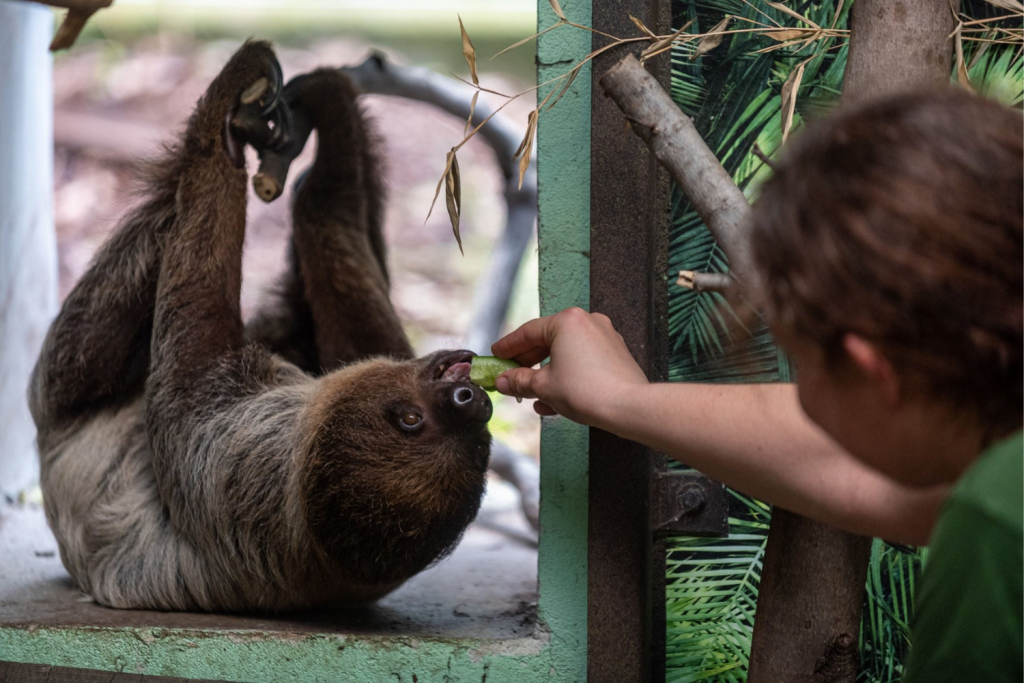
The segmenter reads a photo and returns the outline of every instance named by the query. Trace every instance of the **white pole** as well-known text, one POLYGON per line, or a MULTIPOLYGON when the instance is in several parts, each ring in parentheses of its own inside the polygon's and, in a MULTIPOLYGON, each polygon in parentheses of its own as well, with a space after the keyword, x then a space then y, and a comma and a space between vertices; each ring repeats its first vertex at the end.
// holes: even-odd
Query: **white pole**
POLYGON ((29 376, 49 324, 57 308, 57 258, 53 208, 53 114, 52 59, 48 51, 54 23, 50 9, 32 3, 0 0, 0 493, 13 497, 38 479, 34 426, 27 407, 26 394, 29 376))

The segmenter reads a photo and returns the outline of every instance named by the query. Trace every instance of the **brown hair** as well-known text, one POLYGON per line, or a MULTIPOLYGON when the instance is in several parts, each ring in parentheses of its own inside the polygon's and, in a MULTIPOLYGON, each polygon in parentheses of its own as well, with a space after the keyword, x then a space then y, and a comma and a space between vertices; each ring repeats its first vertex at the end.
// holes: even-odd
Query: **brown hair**
POLYGON ((905 94, 846 111, 808 127, 795 141, 772 178, 765 185, 754 212, 751 241, 763 307, 773 323, 817 343, 833 361, 839 359, 843 334, 851 331, 877 344, 906 382, 972 411, 996 434, 1018 427, 1022 420, 1022 329, 1024 325, 1022 231, 1024 211, 1024 146, 1021 113, 957 90, 905 94))

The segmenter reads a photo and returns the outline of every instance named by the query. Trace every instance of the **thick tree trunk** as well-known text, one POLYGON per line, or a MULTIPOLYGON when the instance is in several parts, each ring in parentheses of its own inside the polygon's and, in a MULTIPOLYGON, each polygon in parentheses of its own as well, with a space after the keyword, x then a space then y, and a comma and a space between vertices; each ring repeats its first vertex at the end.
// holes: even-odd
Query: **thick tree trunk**
POLYGON ((35 429, 28 411, 26 396, 29 376, 57 303, 56 239, 53 222, 52 133, 52 61, 47 49, 53 24, 52 14, 47 8, 33 4, 0 0, 0 183, 0 493, 11 497, 36 478, 35 429))
MULTIPOLYGON (((827 683, 854 683, 858 666, 858 637, 871 539, 842 532, 775 507, 763 566, 748 677, 749 683, 773 683, 780 681, 827 683)), ((851 43, 843 90, 843 106, 850 106, 908 89, 940 86, 950 81, 952 43, 947 37, 955 27, 950 3, 943 0, 855 0, 851 22, 851 43)))
POLYGON ((952 40, 948 37, 955 27, 954 11, 959 9, 960 0, 856 0, 851 9, 851 37, 847 68, 844 77, 842 102, 846 106, 859 104, 874 98, 914 88, 939 87, 950 84, 952 40))

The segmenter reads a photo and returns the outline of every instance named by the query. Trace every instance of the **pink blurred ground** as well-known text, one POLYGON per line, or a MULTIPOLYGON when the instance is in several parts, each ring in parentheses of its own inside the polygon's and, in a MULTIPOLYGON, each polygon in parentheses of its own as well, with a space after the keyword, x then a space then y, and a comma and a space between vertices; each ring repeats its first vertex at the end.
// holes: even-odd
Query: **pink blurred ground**
MULTIPOLYGON (((179 36, 162 34, 118 49, 102 42, 79 46, 55 62, 56 218, 60 258, 60 289, 63 297, 88 266, 93 254, 132 203, 132 161, 158 153, 160 142, 172 137, 210 81, 239 43, 232 41, 201 43, 179 36)), ((390 249, 394 301, 418 352, 461 345, 471 308, 474 282, 481 276, 494 239, 503 225, 505 212, 499 173, 490 150, 483 142, 472 141, 460 153, 463 199, 462 234, 467 256, 460 256, 441 200, 433 215, 423 223, 449 148, 461 140, 463 123, 429 106, 400 99, 366 96, 365 105, 383 139, 390 198, 385 230, 390 249)), ((246 313, 283 267, 288 225, 288 194, 268 206, 251 195, 244 262, 243 309, 246 313)), ((350 38, 315 43, 306 49, 278 48, 286 79, 321 65, 361 63, 372 46, 350 38)), ((528 406, 499 400, 494 430, 516 447, 536 454, 538 423, 528 406)), ((536 313, 535 286, 526 282, 513 313, 515 324, 536 313)), ((529 86, 484 74, 484 85, 502 92, 519 92, 529 86)), ((529 95, 505 108, 512 119, 524 123, 534 99, 529 95)), ((293 166, 292 177, 311 160, 312 144, 293 166)), ((525 270, 521 277, 535 281, 535 271, 525 270)), ((398 63, 406 63, 400 54, 390 55, 398 63)))

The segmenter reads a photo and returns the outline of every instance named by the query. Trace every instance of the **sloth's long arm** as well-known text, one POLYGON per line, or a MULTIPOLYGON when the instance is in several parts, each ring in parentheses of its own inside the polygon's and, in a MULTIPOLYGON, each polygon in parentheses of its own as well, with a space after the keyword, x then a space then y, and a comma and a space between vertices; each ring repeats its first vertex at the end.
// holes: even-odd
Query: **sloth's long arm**
POLYGON ((129 214, 66 299, 59 314, 51 326, 34 371, 30 394, 30 405, 41 437, 45 440, 48 430, 113 403, 122 403, 141 394, 149 365, 150 339, 157 282, 166 234, 174 221, 178 171, 177 152, 168 161, 151 167, 146 182, 148 200, 129 214))

